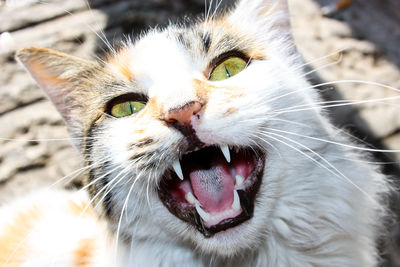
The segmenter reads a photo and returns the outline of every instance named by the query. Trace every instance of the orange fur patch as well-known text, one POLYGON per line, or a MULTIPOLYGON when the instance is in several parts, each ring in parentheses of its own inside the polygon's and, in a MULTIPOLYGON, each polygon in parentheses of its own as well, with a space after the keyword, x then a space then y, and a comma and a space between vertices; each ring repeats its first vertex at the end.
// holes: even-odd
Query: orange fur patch
POLYGON ((29 68, 30 72, 34 73, 37 75, 38 81, 41 85, 47 85, 56 86, 66 82, 66 80, 54 75, 49 75, 50 72, 40 63, 32 61, 27 64, 28 68, 29 68))
POLYGON ((137 129, 136 128, 135 133, 140 134, 144 133, 145 129, 137 129))
POLYGON ((229 95, 229 98, 239 98, 244 96, 243 89, 239 87, 232 87, 234 86, 226 87, 218 87, 210 84, 210 83, 196 79, 194 79, 192 83, 193 86, 196 92, 196 94, 200 102, 205 103, 209 98, 210 93, 219 89, 224 91, 225 94, 229 95))
POLYGON ((72 215, 77 217, 81 216, 82 218, 87 217, 95 217, 96 215, 89 203, 83 201, 81 202, 76 202, 72 200, 70 200, 67 206, 72 215))
POLYGON ((129 80, 127 81, 131 81, 135 78, 133 74, 129 68, 130 62, 130 58, 128 50, 125 49, 120 51, 119 50, 118 54, 108 59, 109 64, 112 66, 123 76, 129 80))
POLYGON ((217 87, 214 86, 209 84, 208 82, 196 79, 193 79, 193 80, 192 84, 196 92, 196 94, 201 103, 202 102, 207 102, 209 94, 211 90, 215 90, 217 87))
POLYGON ((84 239, 79 241, 77 249, 74 252, 74 262, 76 267, 83 267, 92 266, 93 262, 92 259, 94 256, 95 251, 95 247, 96 241, 92 238, 87 238, 89 239, 84 239))
POLYGON ((238 111, 238 109, 233 107, 229 108, 222 116, 222 117, 226 117, 230 115, 232 115, 238 111))
POLYGON ((28 246, 27 242, 24 242, 25 238, 27 238, 35 226, 36 222, 38 222, 40 218, 40 211, 35 206, 31 207, 31 208, 17 214, 14 218, 12 224, 8 224, 3 228, 4 230, 0 236, 0 266, 14 267, 20 266, 27 258, 28 246))

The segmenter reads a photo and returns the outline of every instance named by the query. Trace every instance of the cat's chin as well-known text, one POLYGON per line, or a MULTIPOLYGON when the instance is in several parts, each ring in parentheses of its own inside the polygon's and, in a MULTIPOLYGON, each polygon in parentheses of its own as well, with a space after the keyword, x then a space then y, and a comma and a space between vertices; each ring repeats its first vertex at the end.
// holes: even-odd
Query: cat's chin
POLYGON ((220 232, 216 233, 210 238, 205 238, 200 232, 196 237, 192 237, 192 241, 196 244, 196 248, 200 250, 204 253, 212 255, 216 255, 224 257, 229 257, 237 255, 244 253, 250 249, 255 249, 260 246, 260 240, 258 237, 259 233, 258 231, 256 235, 254 232, 254 223, 252 220, 248 220, 236 226, 220 232))
POLYGON ((238 148, 230 149, 228 156, 220 150, 218 146, 209 146, 196 151, 184 154, 181 160, 181 172, 166 172, 161 180, 158 192, 159 198, 166 208, 176 217, 193 226, 206 238, 218 238, 231 235, 239 227, 253 216, 254 204, 262 179, 265 161, 265 153, 251 148, 238 148))

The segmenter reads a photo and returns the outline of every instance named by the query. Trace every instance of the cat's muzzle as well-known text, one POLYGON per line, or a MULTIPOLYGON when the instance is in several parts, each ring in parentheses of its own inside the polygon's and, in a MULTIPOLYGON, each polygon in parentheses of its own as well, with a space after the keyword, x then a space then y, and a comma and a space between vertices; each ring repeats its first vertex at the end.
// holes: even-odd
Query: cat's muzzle
POLYGON ((253 213, 255 199, 262 180, 265 161, 265 153, 251 148, 236 148, 228 150, 227 146, 222 150, 217 146, 209 146, 200 150, 183 155, 181 160, 172 165, 173 171, 167 171, 160 183, 158 193, 161 201, 173 215, 192 225, 206 237, 210 237, 216 233, 236 226, 251 218, 253 213))

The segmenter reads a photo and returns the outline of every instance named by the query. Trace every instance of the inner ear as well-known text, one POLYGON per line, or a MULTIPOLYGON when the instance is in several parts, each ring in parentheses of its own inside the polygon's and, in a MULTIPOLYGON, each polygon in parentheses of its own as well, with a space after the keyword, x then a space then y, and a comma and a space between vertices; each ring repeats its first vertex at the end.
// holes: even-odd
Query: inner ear
POLYGON ((103 69, 98 63, 89 61, 68 55, 54 50, 43 48, 29 47, 18 51, 16 57, 24 66, 45 92, 55 106, 66 122, 71 136, 75 138, 82 138, 86 126, 90 121, 95 109, 96 105, 100 105, 100 94, 96 89, 101 81, 107 77, 103 69))

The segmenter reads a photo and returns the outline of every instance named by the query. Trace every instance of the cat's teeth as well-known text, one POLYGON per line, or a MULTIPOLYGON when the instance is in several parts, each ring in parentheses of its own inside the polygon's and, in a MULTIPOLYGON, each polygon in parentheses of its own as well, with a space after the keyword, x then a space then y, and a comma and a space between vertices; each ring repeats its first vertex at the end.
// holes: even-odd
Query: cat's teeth
POLYGON ((197 212, 203 220, 205 222, 209 221, 209 220, 211 217, 211 215, 207 212, 201 208, 198 202, 197 203, 196 201, 195 206, 197 212))
POLYGON ((239 211, 241 208, 240 199, 238 194, 236 190, 233 191, 234 195, 234 200, 232 204, 232 209, 236 211, 239 211))
POLYGON ((220 146, 220 148, 225 158, 228 163, 231 161, 229 148, 228 145, 224 145, 220 146))
POLYGON ((179 159, 175 161, 172 166, 173 166, 173 168, 177 175, 181 180, 184 180, 184 178, 180 162, 179 163, 179 159))
POLYGON ((193 192, 188 192, 187 194, 186 192, 185 199, 189 202, 187 203, 194 204, 195 204, 196 200, 197 200, 193 194, 191 193, 193 192))
POLYGON ((241 175, 237 174, 235 177, 235 185, 237 186, 241 186, 244 182, 244 177, 241 175))

